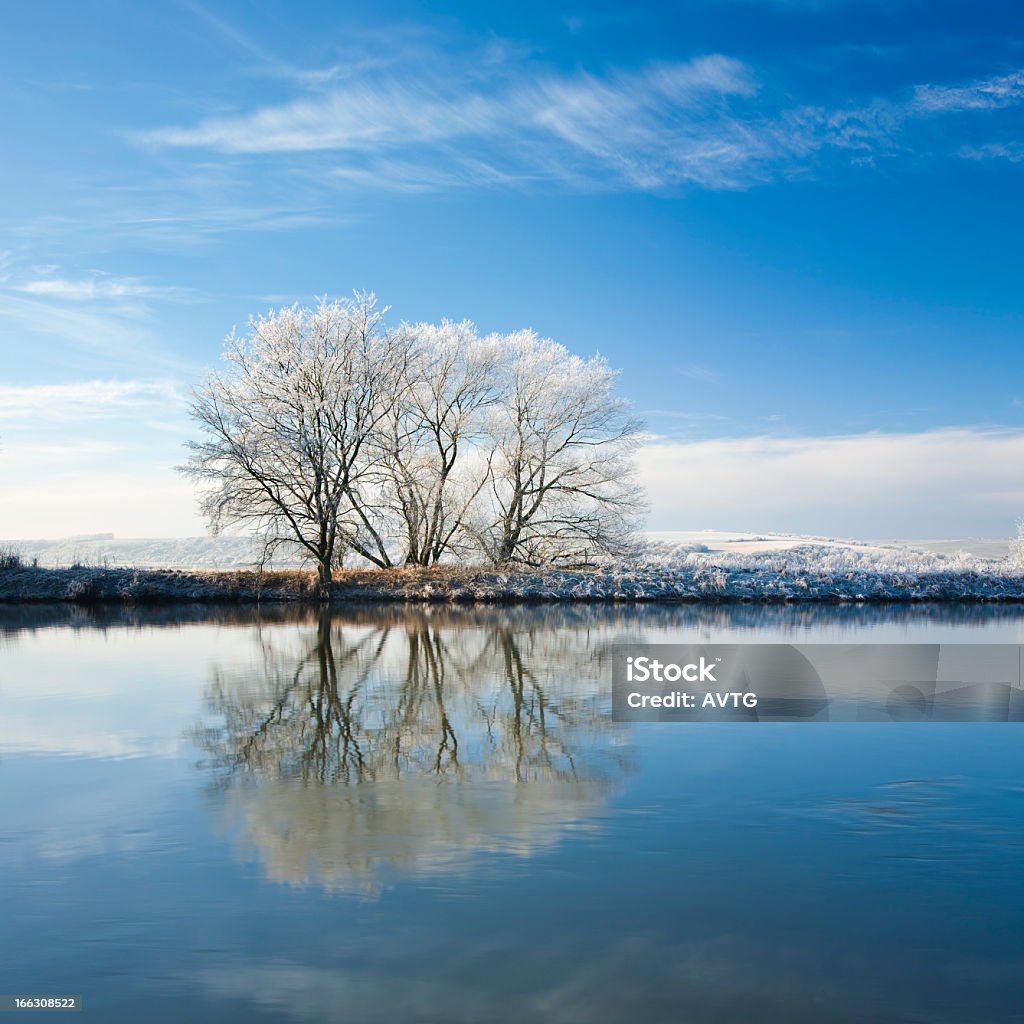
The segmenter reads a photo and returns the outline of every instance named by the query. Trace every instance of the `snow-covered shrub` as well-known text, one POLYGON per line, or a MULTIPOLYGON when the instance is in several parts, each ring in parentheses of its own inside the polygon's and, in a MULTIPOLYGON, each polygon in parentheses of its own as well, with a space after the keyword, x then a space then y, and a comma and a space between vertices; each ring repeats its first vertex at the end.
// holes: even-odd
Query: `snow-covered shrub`
POLYGON ((1017 521, 1017 536, 1011 540, 1008 558, 1008 562, 1013 568, 1020 569, 1024 569, 1024 518, 1017 521))
POLYGON ((10 570, 24 568, 24 562, 20 554, 14 548, 0 548, 0 570, 10 570))
POLYGON ((90 580, 81 578, 74 578, 69 583, 66 590, 67 598, 73 601, 82 601, 87 600, 94 596, 94 588, 90 580))

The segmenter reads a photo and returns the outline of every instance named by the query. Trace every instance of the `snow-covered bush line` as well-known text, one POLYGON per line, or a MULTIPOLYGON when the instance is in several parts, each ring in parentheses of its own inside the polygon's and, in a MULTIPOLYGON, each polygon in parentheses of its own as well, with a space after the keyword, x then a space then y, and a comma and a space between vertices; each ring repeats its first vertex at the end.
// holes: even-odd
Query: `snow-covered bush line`
MULTIPOLYGON (((649 602, 762 603, 929 601, 971 602, 988 601, 1024 601, 1024 572, 1002 568, 911 567, 905 563, 893 568, 861 568, 847 560, 825 568, 802 565, 791 559, 782 567, 763 559, 752 565, 716 565, 703 555, 704 562, 687 566, 609 565, 597 570, 498 571, 488 568, 446 568, 349 571, 339 574, 330 593, 335 602, 498 603, 549 602, 649 602)), ((317 602, 317 581, 309 572, 205 572, 87 568, 83 569, 23 569, 0 572, 0 602, 72 601, 81 603, 240 602, 317 602)))

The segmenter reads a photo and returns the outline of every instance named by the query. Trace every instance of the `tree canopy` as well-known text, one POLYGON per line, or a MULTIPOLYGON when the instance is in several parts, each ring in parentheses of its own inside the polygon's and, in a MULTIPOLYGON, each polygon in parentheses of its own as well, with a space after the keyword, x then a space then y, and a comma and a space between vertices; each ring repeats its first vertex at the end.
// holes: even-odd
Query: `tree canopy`
POLYGON ((584 359, 531 331, 481 336, 471 322, 387 326, 373 294, 357 293, 353 299, 284 308, 251 320, 246 334, 228 336, 220 369, 212 370, 195 390, 191 413, 202 431, 183 470, 204 485, 202 507, 214 531, 248 527, 264 538, 268 554, 283 543, 299 548, 316 565, 326 594, 335 568, 351 557, 381 567, 479 561, 510 565, 587 564, 624 550, 645 507, 631 461, 641 427, 615 389, 617 375, 600 356, 584 359))

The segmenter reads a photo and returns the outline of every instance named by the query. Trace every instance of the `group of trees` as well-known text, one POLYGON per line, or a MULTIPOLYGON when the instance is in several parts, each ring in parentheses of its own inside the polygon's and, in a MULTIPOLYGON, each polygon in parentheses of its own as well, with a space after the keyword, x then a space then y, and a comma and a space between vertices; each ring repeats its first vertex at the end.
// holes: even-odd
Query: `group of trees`
POLYGON ((387 326, 372 294, 357 294, 353 299, 286 308, 251 321, 247 335, 227 338, 223 370, 212 371, 195 391, 192 411, 204 438, 193 443, 185 472, 204 484, 203 508, 214 529, 252 527, 265 538, 268 553, 281 544, 296 545, 316 564, 323 587, 330 585, 332 570, 355 556, 379 567, 487 560, 495 565, 588 564, 598 555, 621 551, 628 542, 643 506, 631 463, 641 427, 614 389, 616 374, 600 356, 585 360, 529 330, 482 337, 470 322, 387 326))

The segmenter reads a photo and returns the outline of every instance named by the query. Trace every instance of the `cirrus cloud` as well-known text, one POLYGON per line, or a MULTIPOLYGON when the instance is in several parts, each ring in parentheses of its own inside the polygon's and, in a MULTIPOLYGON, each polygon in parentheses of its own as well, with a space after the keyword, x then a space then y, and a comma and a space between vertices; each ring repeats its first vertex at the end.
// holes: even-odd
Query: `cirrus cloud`
POLYGON ((909 145, 910 127, 940 117, 1006 109, 1024 101, 1024 70, 958 83, 924 83, 902 92, 841 106, 809 102, 780 106, 750 65, 727 55, 715 53, 684 61, 651 63, 634 69, 529 74, 526 67, 498 64, 489 78, 434 67, 402 75, 394 71, 349 80, 327 92, 316 91, 290 102, 137 133, 135 139, 148 146, 200 149, 236 157, 299 154, 321 163, 312 167, 324 180, 408 191, 549 181, 576 187, 649 191, 688 185, 714 189, 744 189, 758 183, 805 174, 830 151, 861 164, 909 145))

